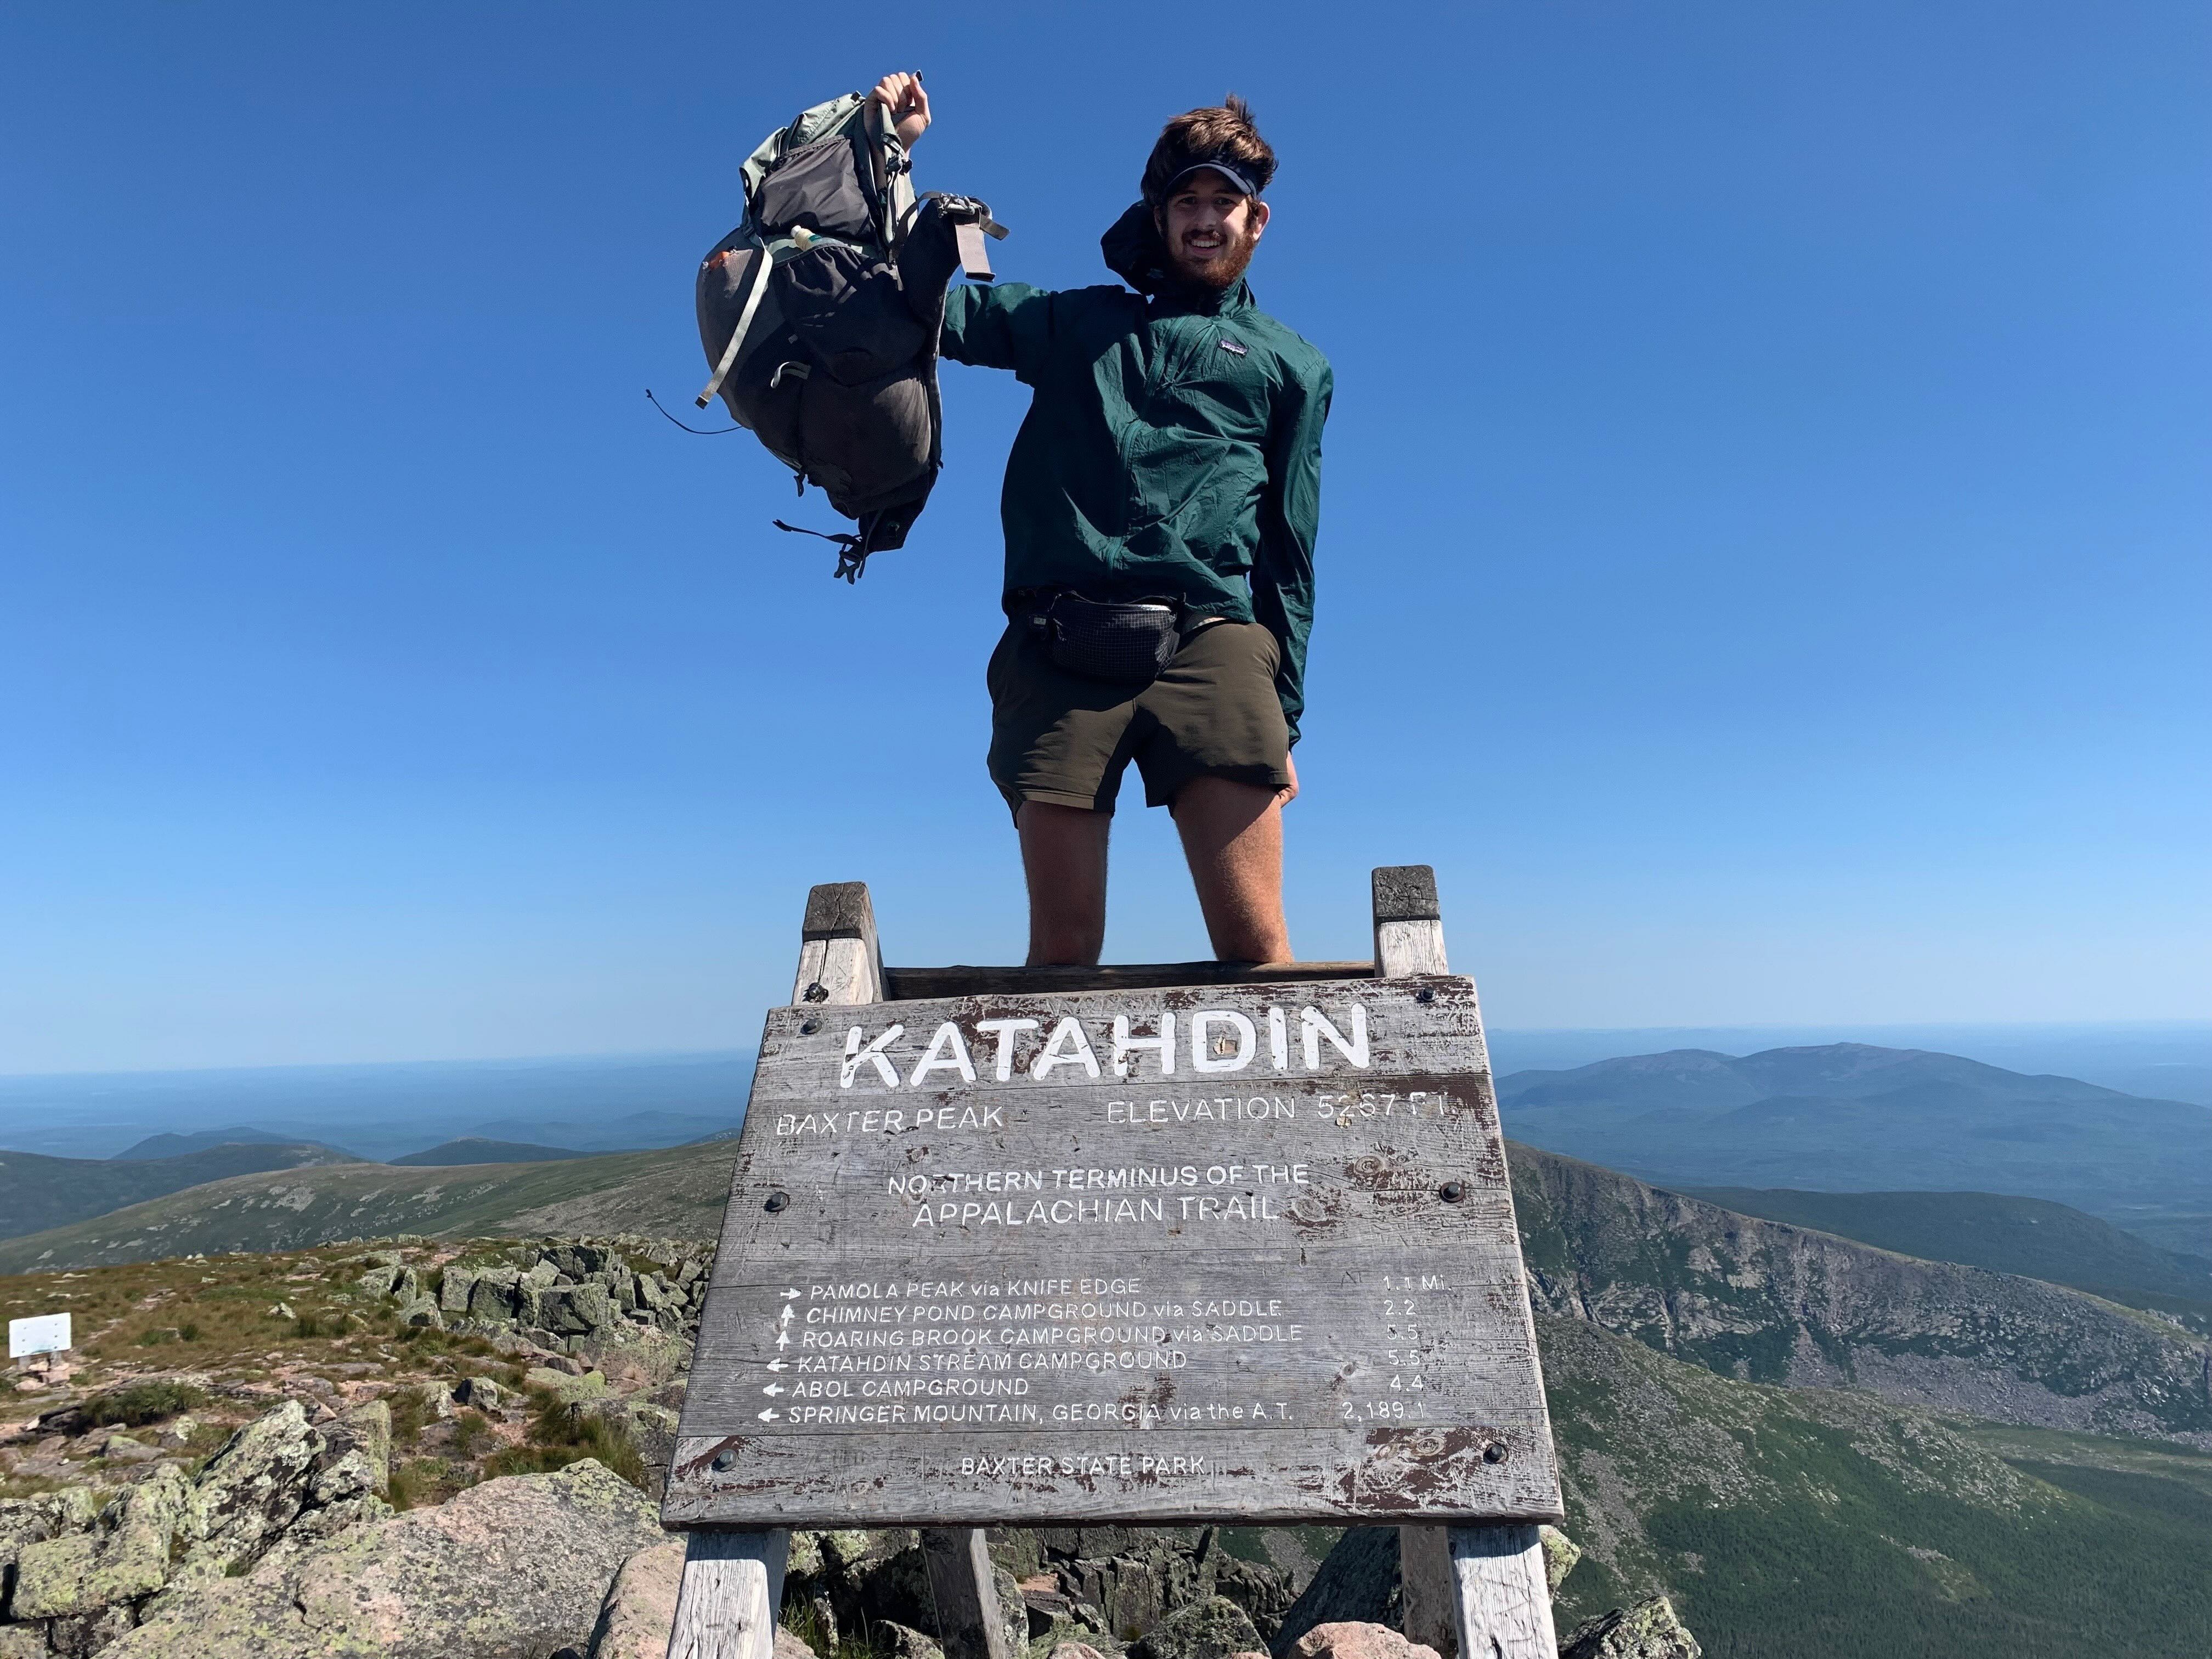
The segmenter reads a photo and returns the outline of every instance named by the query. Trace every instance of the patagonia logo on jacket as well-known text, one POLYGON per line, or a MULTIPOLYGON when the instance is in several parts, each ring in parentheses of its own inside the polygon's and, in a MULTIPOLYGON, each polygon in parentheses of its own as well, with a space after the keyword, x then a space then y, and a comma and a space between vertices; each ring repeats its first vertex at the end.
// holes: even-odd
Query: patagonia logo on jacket
POLYGON ((1234 339, 1224 337, 1218 339, 1217 343, 1221 349, 1240 357, 1248 356, 1248 350, 1246 347, 1234 339))

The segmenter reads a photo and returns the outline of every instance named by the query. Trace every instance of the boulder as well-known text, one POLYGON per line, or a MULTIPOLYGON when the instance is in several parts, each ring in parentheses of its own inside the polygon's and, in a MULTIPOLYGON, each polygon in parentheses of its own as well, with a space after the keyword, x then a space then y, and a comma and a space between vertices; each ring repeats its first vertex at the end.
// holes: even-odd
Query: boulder
POLYGON ((448 1266, 444 1269, 438 1305, 447 1316, 460 1316, 467 1313, 479 1270, 448 1266))
POLYGON ((1398 1528, 1389 1526, 1347 1528, 1303 1593, 1283 1616, 1282 1623, 1270 1644, 1276 1655, 1287 1655, 1298 1638, 1317 1626, 1335 1622, 1364 1622, 1395 1626, 1401 1623, 1398 1528))
POLYGON ((918 1629, 890 1620, 883 1620, 875 1625, 872 1632, 875 1650, 885 1659, 945 1659, 943 1650, 934 1639, 918 1629))
POLYGON ((50 1651, 42 1628, 37 1625, 0 1625, 0 1659, 49 1659, 50 1651))
POLYGON ((1398 1631, 1377 1623, 1346 1621, 1318 1625, 1301 1637, 1290 1650, 1296 1659, 1440 1659, 1433 1647, 1412 1643, 1398 1631))
POLYGON ((571 1279, 580 1282, 590 1275, 611 1265, 614 1259, 611 1251, 602 1247, 581 1243, 564 1243, 555 1246, 544 1252, 544 1259, 550 1261, 558 1273, 566 1273, 571 1279))
POLYGON ((444 1328, 445 1316, 440 1303, 427 1296, 419 1295, 402 1303, 395 1317, 403 1328, 444 1328))
POLYGON ((505 1393, 498 1384, 488 1377, 467 1376, 461 1379, 452 1390, 452 1397, 457 1402, 484 1413, 499 1410, 505 1393))
POLYGON ((102 1516, 100 1530, 70 1533, 23 1547, 17 1557, 10 1613, 18 1620, 64 1620, 97 1614, 109 1607, 137 1602, 160 1590, 170 1575, 172 1545, 187 1515, 189 1496, 185 1480, 175 1465, 163 1464, 102 1516))
POLYGON ((665 1659, 673 1621, 685 1550, 684 1540, 676 1539, 638 1551, 624 1562, 606 1592, 587 1650, 588 1659, 665 1659))
POLYGON ((1049 1651, 1048 1659, 1107 1659, 1098 1649, 1086 1643, 1073 1640, 1058 1643, 1049 1651))
POLYGON ((1283 1616, 1294 1600, 1287 1574, 1270 1565, 1253 1562, 1217 1553, 1207 1564, 1214 1593, 1226 1597, 1243 1607, 1263 1638, 1272 1638, 1280 1628, 1283 1616))
POLYGON ((618 1316, 618 1310, 605 1287, 596 1285, 581 1285, 570 1287, 551 1287, 537 1292, 538 1316, 534 1322, 559 1334, 569 1336, 585 1335, 612 1327, 618 1316))
MULTIPOLYGON (((367 1477, 364 1489, 382 1495, 388 1492, 392 1439, 392 1413, 387 1401, 377 1399, 344 1412, 335 1421, 320 1428, 325 1448, 318 1459, 318 1487, 325 1484, 322 1477, 350 1456, 356 1457, 367 1477)), ((321 1502, 335 1501, 330 1498, 318 1498, 321 1502)))
POLYGON ((479 1272, 468 1292, 467 1316, 475 1320, 494 1322, 513 1320, 517 1314, 520 1274, 511 1267, 492 1267, 479 1272))
POLYGON ((1702 1647, 1679 1621, 1668 1599, 1662 1596, 1585 1621, 1573 1631, 1561 1645, 1561 1659, 1701 1659, 1702 1647))
POLYGON ((1548 1590, 1556 1596, 1565 1579, 1582 1558, 1583 1551, 1563 1531, 1551 1525, 1543 1525, 1538 1529, 1542 1547, 1548 1590))
POLYGON ((308 1422, 299 1401, 289 1401, 237 1431, 209 1461, 194 1484, 189 1504, 187 1529, 191 1540, 182 1569, 187 1577, 216 1577, 257 1559, 297 1518, 308 1500, 312 1474, 328 1442, 308 1422))
POLYGON ((1263 1645, 1249 1616, 1237 1604, 1220 1595, 1211 1595, 1186 1605, 1158 1621, 1129 1650, 1130 1659, 1225 1659, 1231 1654, 1257 1649, 1263 1645))
POLYGON ((107 1650, 112 1659, 322 1659, 333 1654, 378 1654, 394 1659, 507 1659, 588 1642, 611 1580, 633 1555, 664 1540, 653 1510, 639 1492, 589 1459, 551 1474, 499 1478, 465 1491, 446 1503, 351 1528, 312 1549, 269 1559, 246 1577, 216 1580, 163 1598, 154 1618, 107 1650))

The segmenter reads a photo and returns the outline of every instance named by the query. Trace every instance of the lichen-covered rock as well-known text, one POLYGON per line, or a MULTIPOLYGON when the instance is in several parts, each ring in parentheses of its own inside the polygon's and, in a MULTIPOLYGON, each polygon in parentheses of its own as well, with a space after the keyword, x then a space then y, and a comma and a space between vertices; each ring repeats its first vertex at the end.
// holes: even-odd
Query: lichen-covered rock
POLYGON ((72 1534, 24 1546, 17 1555, 9 1609, 17 1620, 33 1620, 70 1616, 100 1604, 88 1598, 86 1582, 94 1571, 102 1541, 95 1534, 72 1534))
POLYGON ((514 1320, 519 1311, 520 1274, 512 1267, 493 1267, 478 1272, 471 1288, 466 1310, 471 1318, 486 1322, 514 1320))
POLYGON ((1702 1648, 1680 1621, 1668 1600, 1662 1596, 1583 1622, 1570 1635, 1561 1647, 1561 1659, 1700 1659, 1702 1648))
POLYGON ((463 1316, 468 1312, 478 1273, 477 1270, 449 1265, 443 1271, 438 1301, 442 1313, 449 1316, 463 1316))
POLYGON ((396 1315, 398 1324, 404 1328, 443 1328, 446 1322, 441 1303, 425 1295, 418 1295, 404 1302, 396 1315))
POLYGON ((0 1659, 48 1659, 50 1651, 41 1626, 28 1624, 0 1626, 0 1659))
POLYGON ((1296 1659, 1440 1659, 1433 1647, 1413 1643, 1398 1631, 1376 1623, 1345 1620, 1317 1626, 1300 1638, 1290 1650, 1296 1659))
POLYGON ((92 1526, 100 1507, 90 1489, 83 1487, 71 1487, 22 1499, 0 1500, 0 1588, 3 1588, 9 1573, 23 1547, 92 1526))
POLYGON ((377 1399, 350 1409, 317 1428, 325 1443, 316 1457, 313 1497, 317 1503, 331 1503, 363 1490, 382 1494, 388 1491, 392 1436, 391 1407, 386 1401, 377 1399), (343 1477, 332 1474, 342 1463, 354 1473, 343 1477))
POLYGON ((1539 1528, 1548 1590, 1555 1596, 1565 1580, 1582 1558, 1583 1550, 1557 1527, 1545 1525, 1539 1528))
POLYGON ((588 1642, 610 1581, 629 1558, 665 1538, 644 1497, 595 1462, 585 1461, 550 1475, 508 1477, 478 1485, 444 1504, 354 1528, 313 1550, 272 1558, 244 1578, 216 1581, 164 1598, 157 1616, 108 1650, 112 1659, 333 1659, 333 1656, 386 1656, 387 1659, 508 1659, 588 1642))
POLYGON ((1227 1659, 1228 1655, 1263 1646, 1257 1631, 1246 1611, 1225 1597, 1213 1595, 1178 1608, 1157 1622, 1129 1650, 1131 1659, 1227 1659))
POLYGON ((139 1601, 160 1590, 170 1575, 172 1544, 187 1516, 189 1492, 181 1473, 174 1465, 163 1465, 109 1509, 100 1530, 68 1533, 23 1547, 17 1556, 9 1612, 18 1621, 73 1619, 95 1614, 108 1607, 139 1601))
POLYGON ((182 1571, 190 1577, 216 1577, 254 1560, 295 1521, 308 1501, 312 1472, 328 1443, 308 1422, 300 1401, 289 1400, 237 1431, 206 1464, 194 1484, 189 1504, 188 1529, 191 1540, 182 1571))

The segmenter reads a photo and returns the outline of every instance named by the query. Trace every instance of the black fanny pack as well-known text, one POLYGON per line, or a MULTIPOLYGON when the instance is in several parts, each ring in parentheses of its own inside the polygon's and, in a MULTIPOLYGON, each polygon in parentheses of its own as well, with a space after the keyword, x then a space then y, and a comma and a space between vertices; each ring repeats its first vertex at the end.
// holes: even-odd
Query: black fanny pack
POLYGON ((1104 603, 1090 600, 1072 593, 1060 593, 1040 604, 1029 613, 1028 626, 1042 637, 1053 665, 1065 672, 1097 680, 1130 684, 1150 684, 1168 665, 1181 645, 1180 608, 1167 602, 1104 603))

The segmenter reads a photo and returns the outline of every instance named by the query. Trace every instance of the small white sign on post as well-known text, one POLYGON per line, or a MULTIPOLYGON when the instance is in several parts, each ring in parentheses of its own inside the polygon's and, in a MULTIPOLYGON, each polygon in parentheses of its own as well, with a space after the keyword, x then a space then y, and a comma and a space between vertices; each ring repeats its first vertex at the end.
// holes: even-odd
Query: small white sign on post
POLYGON ((65 1350, 71 1346, 71 1315, 64 1313, 9 1321, 9 1356, 11 1360, 65 1350))

